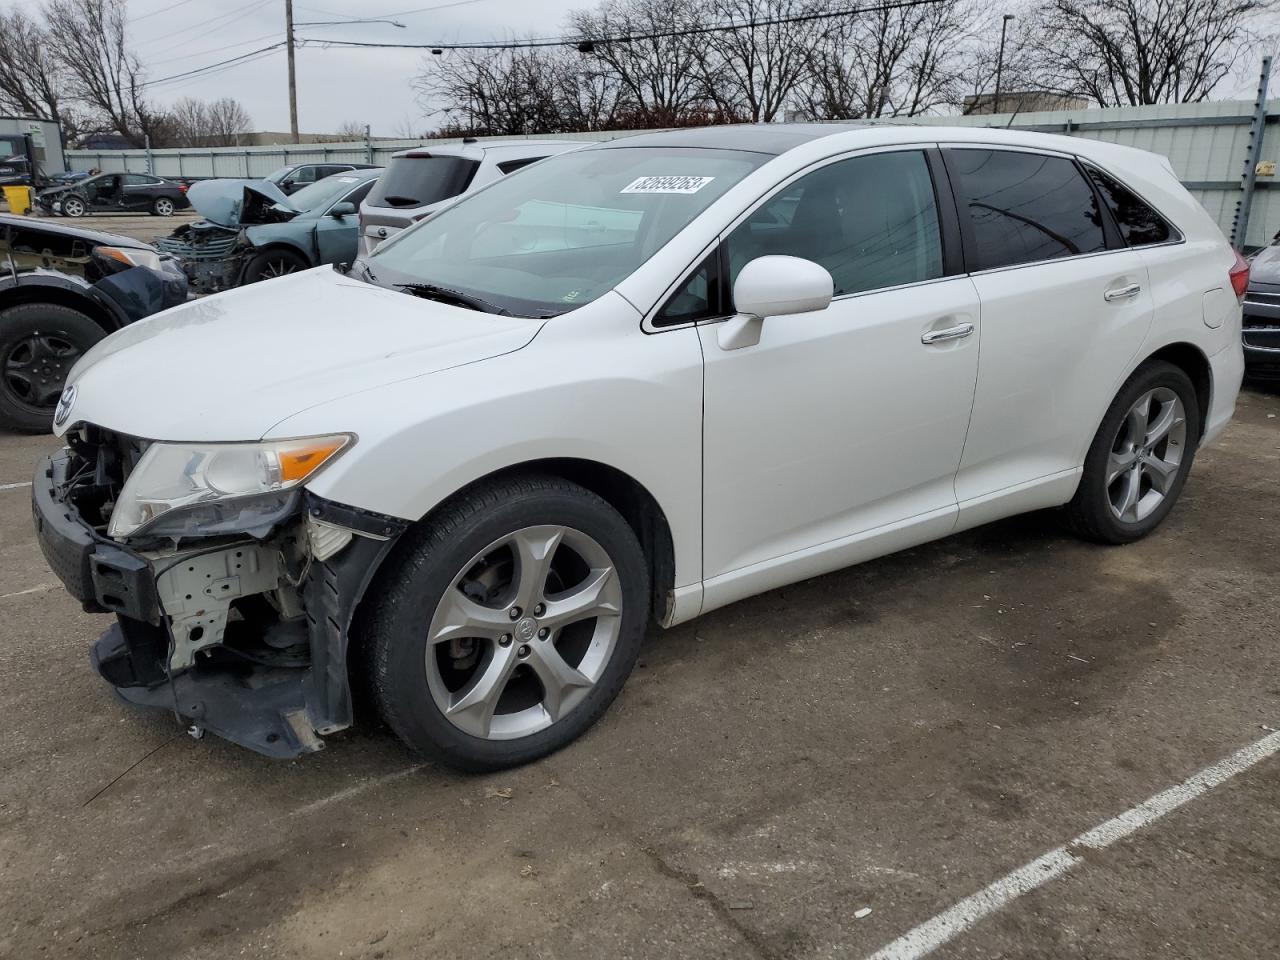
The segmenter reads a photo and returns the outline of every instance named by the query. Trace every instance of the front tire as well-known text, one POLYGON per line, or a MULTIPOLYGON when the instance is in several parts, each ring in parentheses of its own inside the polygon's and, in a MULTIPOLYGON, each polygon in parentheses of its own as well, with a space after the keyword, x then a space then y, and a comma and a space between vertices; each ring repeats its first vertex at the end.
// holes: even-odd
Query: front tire
POLYGON ((649 592, 647 565, 633 530, 609 503, 582 487, 553 476, 529 476, 490 482, 446 507, 400 545, 372 606, 363 637, 375 701, 389 726, 413 749, 463 770, 486 771, 521 765, 554 752, 578 737, 606 711, 635 665, 648 618, 649 592))
POLYGON ((72 218, 79 218, 85 215, 87 211, 87 204, 80 198, 75 196, 71 196, 61 201, 61 211, 63 215, 72 218))
POLYGON ((1158 526, 1173 508, 1190 470, 1200 434, 1200 413, 1194 386, 1184 371, 1164 361, 1149 361, 1136 370, 1119 391, 1102 422, 1087 454, 1079 488, 1065 510, 1069 526, 1084 538, 1107 544, 1123 544, 1143 538, 1158 526))
POLYGON ((310 265, 301 256, 286 250, 267 250, 251 259, 245 269, 243 282, 247 284, 275 278, 308 269, 310 265))
POLYGON ((47 433, 51 430, 53 414, 68 372, 80 356, 107 334, 101 327, 83 312, 58 304, 26 302, 0 311, 0 426, 28 433, 47 433))

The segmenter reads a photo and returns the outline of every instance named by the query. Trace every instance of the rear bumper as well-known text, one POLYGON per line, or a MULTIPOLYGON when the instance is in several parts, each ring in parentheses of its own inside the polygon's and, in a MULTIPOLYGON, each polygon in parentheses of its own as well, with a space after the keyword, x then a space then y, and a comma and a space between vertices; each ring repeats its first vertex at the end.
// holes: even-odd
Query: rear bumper
MULTIPOLYGON (((351 542, 329 559, 308 561, 297 594, 301 612, 287 621, 277 613, 253 625, 256 636, 285 635, 297 639, 290 653, 264 642, 244 647, 227 639, 182 660, 176 655, 187 635, 175 636, 175 616, 185 623, 167 595, 171 571, 191 565, 192 570, 220 548, 205 545, 157 560, 107 539, 87 524, 64 495, 69 458, 65 452, 45 458, 37 467, 32 486, 33 519, 40 548, 56 576, 87 611, 117 613, 117 622, 91 647, 90 662, 123 702, 173 712, 181 724, 197 727, 270 757, 288 758, 323 748, 321 736, 350 726, 353 718, 347 667, 348 631, 357 605, 379 565, 405 526, 403 521, 372 515, 310 496, 303 502, 308 515, 352 530, 351 542)), ((270 542, 244 539, 227 544, 226 550, 270 549, 270 542)), ((288 537, 304 536, 301 516, 290 521, 288 537)), ((236 636, 243 641, 249 627, 236 636)))
POLYGON ((1213 442, 1228 425, 1234 413, 1244 371, 1244 357, 1241 345, 1232 343, 1210 358, 1212 390, 1209 412, 1201 440, 1202 446, 1213 442))

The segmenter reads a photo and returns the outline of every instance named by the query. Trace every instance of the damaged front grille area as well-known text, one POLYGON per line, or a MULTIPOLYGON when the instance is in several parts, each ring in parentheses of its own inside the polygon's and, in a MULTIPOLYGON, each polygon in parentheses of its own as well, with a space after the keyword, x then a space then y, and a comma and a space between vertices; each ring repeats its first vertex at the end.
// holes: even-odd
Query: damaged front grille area
POLYGON ((247 245, 241 231, 205 221, 178 227, 169 237, 157 240, 155 244, 158 249, 177 258, 195 292, 204 294, 216 292, 236 286, 247 245))
POLYGON ((92 425, 83 425, 68 433, 66 439, 71 458, 67 466, 62 498, 74 506, 83 520, 101 534, 105 533, 114 506, 127 479, 149 446, 151 441, 118 433, 92 425))

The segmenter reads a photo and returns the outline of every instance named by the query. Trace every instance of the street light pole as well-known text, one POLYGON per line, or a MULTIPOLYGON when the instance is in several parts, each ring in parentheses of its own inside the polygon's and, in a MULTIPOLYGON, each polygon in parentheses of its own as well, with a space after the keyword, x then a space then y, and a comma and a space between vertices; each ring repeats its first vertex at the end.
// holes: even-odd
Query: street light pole
POLYGON ((999 113, 1002 78, 1003 62, 1005 49, 1007 28, 1009 22, 1016 17, 1011 14, 1004 14, 1002 21, 1001 38, 999 50, 992 110, 993 115, 999 113))
POLYGON ((299 143, 299 129, 297 111, 296 76, 295 67, 295 44, 292 0, 285 0, 287 62, 291 138, 293 143, 299 143))

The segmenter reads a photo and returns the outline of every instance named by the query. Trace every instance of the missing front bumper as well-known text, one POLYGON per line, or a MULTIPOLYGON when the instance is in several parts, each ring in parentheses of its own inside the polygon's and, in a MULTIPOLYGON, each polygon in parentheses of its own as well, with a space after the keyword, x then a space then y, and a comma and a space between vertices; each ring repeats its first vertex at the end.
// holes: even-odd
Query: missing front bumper
MULTIPOLYGON (((52 569, 88 610, 116 612, 118 621, 92 646, 91 661, 123 702, 172 711, 181 724, 196 726, 270 757, 292 757, 322 748, 321 737, 351 725, 353 717, 347 658, 352 618, 377 569, 406 526, 405 521, 357 510, 307 495, 290 527, 262 541, 247 540, 168 556, 162 561, 105 539, 80 518, 73 504, 58 495, 66 470, 52 459, 36 472, 32 503, 38 538, 52 569), (302 511, 308 516, 352 530, 350 541, 327 559, 306 558, 299 574, 288 582, 297 604, 268 604, 260 588, 269 583, 245 579, 228 591, 257 605, 229 618, 216 597, 225 583, 212 576, 217 559, 304 543, 302 511), (191 636, 203 617, 207 626, 220 621, 221 632, 207 639, 191 636), (180 557, 186 581, 167 581, 180 557)), ((297 567, 282 563, 283 577, 297 567)))

